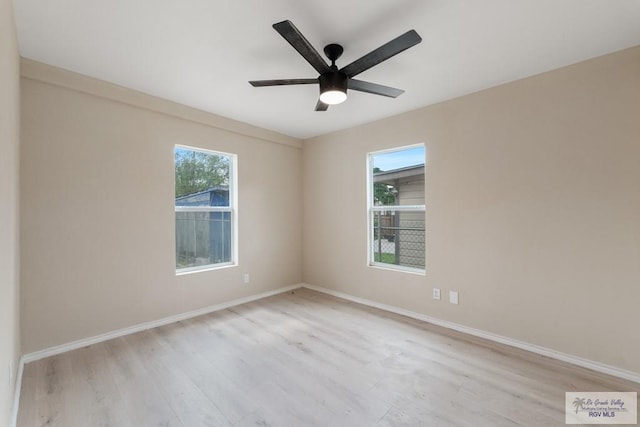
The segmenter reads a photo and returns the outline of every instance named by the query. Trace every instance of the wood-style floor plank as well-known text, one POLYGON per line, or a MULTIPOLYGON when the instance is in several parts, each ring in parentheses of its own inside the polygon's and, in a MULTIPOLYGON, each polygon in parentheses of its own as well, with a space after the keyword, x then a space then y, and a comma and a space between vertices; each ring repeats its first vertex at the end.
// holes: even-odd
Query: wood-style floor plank
POLYGON ((17 426, 294 426, 311 425, 334 426, 555 426, 564 424, 564 392, 569 391, 640 391, 639 385, 436 326, 304 289, 108 341, 25 365, 17 426))

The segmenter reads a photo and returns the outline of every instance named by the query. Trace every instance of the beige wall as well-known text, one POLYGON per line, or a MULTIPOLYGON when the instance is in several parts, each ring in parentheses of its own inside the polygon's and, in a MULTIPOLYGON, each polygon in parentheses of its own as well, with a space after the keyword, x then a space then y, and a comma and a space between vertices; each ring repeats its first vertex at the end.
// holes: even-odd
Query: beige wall
POLYGON ((640 320, 640 46, 620 52, 370 124, 304 141, 304 278, 306 282, 465 325, 640 373, 640 341, 636 330, 640 320), (427 276, 368 268, 366 256, 366 156, 367 152, 422 142, 426 143, 427 276), (460 305, 431 299, 431 287, 460 291, 460 305))
POLYGON ((22 161, 21 165, 22 253, 22 313, 23 351, 27 353, 125 327, 298 283, 302 275, 301 145, 299 141, 193 110, 26 60, 23 64, 22 93, 22 161), (176 276, 174 268, 174 188, 173 153, 174 143, 238 154, 239 174, 239 266, 212 271, 176 276), (251 284, 243 284, 242 275, 246 272, 251 274, 251 284))
POLYGON ((0 0, 0 425, 8 425, 11 411, 14 385, 20 352, 19 319, 19 208, 19 63, 14 17, 11 0, 0 0), (9 365, 12 365, 12 380, 9 381, 9 365))

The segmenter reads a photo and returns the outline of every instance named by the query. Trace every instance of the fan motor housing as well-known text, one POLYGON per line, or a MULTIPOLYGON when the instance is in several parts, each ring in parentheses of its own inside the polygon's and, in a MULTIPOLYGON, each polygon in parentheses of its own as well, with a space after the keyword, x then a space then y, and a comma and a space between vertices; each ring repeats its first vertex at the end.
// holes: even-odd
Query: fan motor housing
POLYGON ((319 76, 319 80, 320 94, 326 91, 335 90, 346 93, 348 86, 348 79, 347 75, 339 71, 332 71, 323 74, 319 76))

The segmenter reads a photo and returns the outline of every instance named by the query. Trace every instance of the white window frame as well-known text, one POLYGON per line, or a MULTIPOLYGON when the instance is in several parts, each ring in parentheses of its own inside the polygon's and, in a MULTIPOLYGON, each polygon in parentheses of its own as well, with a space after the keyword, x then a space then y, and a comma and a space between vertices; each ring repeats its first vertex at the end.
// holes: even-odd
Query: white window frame
MULTIPOLYGON (((213 270, 236 266, 238 265, 238 216, 237 211, 238 201, 237 180, 238 159, 236 154, 178 144, 175 144, 173 154, 177 148, 209 154, 228 157, 230 159, 229 166, 229 206, 175 206, 174 200, 174 240, 175 238, 175 213, 182 212, 229 212, 231 220, 231 260, 228 262, 219 263, 175 269, 176 275, 180 275, 213 270)), ((175 257, 177 241, 174 241, 174 268, 177 263, 175 257)), ((171 194, 175 194, 175 159, 174 162, 174 192, 171 194)))
POLYGON ((377 155, 401 151, 419 147, 425 148, 425 157, 424 161, 425 167, 425 190, 426 188, 426 147, 424 143, 419 143, 410 145, 374 151, 367 154, 367 189, 366 193, 367 201, 367 262, 369 267, 403 272, 422 275, 426 275, 426 249, 427 245, 426 238, 426 190, 425 193, 425 205, 398 205, 374 206, 373 183, 373 157, 377 155), (373 213, 382 211, 389 211, 422 212, 425 218, 425 268, 418 268, 379 262, 376 263, 373 248, 374 237, 373 232, 373 213))

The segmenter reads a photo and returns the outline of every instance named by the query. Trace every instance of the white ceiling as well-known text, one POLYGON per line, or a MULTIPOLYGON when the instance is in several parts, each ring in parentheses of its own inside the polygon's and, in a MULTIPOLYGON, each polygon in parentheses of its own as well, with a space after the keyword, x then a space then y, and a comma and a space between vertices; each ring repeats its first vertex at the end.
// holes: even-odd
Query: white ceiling
POLYGON ((14 0, 20 50, 22 56, 117 84, 186 105, 296 137, 306 138, 383 118, 628 47, 640 44, 640 0, 307 0, 14 0), (323 112, 314 112, 318 88, 314 85, 267 88, 251 88, 247 80, 316 77, 316 72, 270 25, 285 19, 291 20, 320 53, 327 43, 341 43, 346 51, 338 61, 339 68, 412 28, 424 38, 422 43, 359 75, 357 78, 403 89, 407 91, 396 100, 350 90, 348 101, 323 112))

